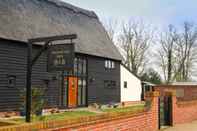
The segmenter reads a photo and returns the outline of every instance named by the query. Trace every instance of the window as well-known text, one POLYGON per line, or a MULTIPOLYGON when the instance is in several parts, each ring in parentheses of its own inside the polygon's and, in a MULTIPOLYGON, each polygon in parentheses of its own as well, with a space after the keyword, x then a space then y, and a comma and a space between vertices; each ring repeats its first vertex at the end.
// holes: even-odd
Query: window
POLYGON ((86 83, 86 79, 84 78, 79 78, 78 81, 78 106, 85 106, 86 104, 86 95, 87 97, 86 90, 87 89, 86 86, 87 86, 86 83))
POLYGON ((78 61, 78 75, 82 75, 83 65, 82 61, 83 63, 82 59, 79 58, 78 61))
POLYGON ((74 74, 77 75, 78 67, 78 59, 76 57, 74 60, 74 74))
POLYGON ((116 81, 111 81, 111 88, 116 88, 116 81))
POLYGON ((146 92, 150 91, 150 86, 149 85, 145 85, 145 90, 146 92))
POLYGON ((10 75, 8 77, 8 87, 13 88, 16 86, 16 76, 10 75))
POLYGON ((104 83, 104 88, 112 89, 116 88, 116 81, 109 80, 105 80, 104 83))
POLYGON ((176 95, 178 98, 183 97, 184 97, 184 89, 177 89, 176 91, 176 95))
POLYGON ((109 67, 108 66, 108 61, 106 59, 105 64, 105 68, 109 67))
POLYGON ((108 67, 110 70, 111 66, 111 61, 108 61, 108 67))
POLYGON ((111 64, 112 69, 116 68, 115 67, 115 62, 113 60, 111 64))
POLYGON ((127 81, 124 81, 124 88, 127 88, 127 81))
POLYGON ((86 58, 80 57, 76 57, 75 59, 74 70, 74 74, 78 76, 86 76, 87 74, 87 68, 86 70, 87 66, 87 62, 86 58))
POLYGON ((104 82, 104 88, 108 88, 109 86, 109 82, 110 81, 106 80, 104 82))
POLYGON ((108 69, 114 69, 115 67, 115 62, 111 60, 105 60, 105 68, 108 69))
POLYGON ((83 74, 84 74, 88 73, 86 71, 86 61, 87 60, 83 59, 83 74))
POLYGON ((64 56, 62 55, 58 55, 54 61, 54 65, 58 66, 59 65, 65 65, 66 63, 64 59, 64 56))

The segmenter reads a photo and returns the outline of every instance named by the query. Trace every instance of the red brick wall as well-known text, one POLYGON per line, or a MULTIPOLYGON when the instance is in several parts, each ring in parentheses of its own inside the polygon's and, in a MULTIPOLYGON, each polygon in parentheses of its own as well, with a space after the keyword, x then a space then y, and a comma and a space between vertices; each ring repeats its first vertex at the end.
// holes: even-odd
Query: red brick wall
POLYGON ((126 118, 116 119, 110 120, 103 122, 96 122, 93 124, 78 125, 74 125, 71 127, 65 127, 54 129, 51 130, 56 131, 96 131, 136 131, 157 131, 158 129, 158 92, 152 92, 146 97, 147 99, 152 101, 152 104, 149 110, 134 115, 134 116, 126 118))
POLYGON ((197 120, 197 100, 181 102, 180 100, 179 102, 174 94, 172 97, 172 115, 173 121, 172 119, 173 125, 178 124, 190 122, 196 120, 197 120))
POLYGON ((188 101, 197 99, 197 85, 156 85, 155 87, 154 85, 154 90, 159 92, 161 96, 164 96, 166 91, 172 90, 176 91, 178 89, 183 89, 184 91, 184 97, 176 98, 179 100, 184 101, 188 101))

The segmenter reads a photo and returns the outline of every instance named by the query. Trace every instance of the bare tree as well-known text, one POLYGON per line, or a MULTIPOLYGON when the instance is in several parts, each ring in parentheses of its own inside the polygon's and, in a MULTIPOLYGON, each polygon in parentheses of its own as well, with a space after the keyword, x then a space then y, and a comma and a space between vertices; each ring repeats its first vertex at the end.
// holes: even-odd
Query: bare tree
POLYGON ((179 41, 176 46, 177 65, 176 72, 174 78, 174 80, 179 81, 188 81, 192 75, 192 71, 194 68, 194 64, 196 63, 197 59, 197 28, 194 26, 195 25, 188 22, 185 22, 183 27, 183 31, 184 32, 180 33, 179 41))
POLYGON ((177 32, 175 28, 171 25, 169 27, 167 32, 163 33, 160 37, 160 47, 158 53, 159 58, 158 61, 163 73, 163 77, 166 83, 170 83, 176 81, 189 81, 193 73, 195 63, 197 62, 197 50, 196 52, 197 46, 197 29, 193 24, 186 22, 185 21, 183 28, 184 29, 179 32, 177 32))
POLYGON ((159 50, 158 51, 158 56, 159 66, 161 67, 163 74, 163 78, 164 76, 165 83, 170 83, 172 80, 173 71, 174 59, 175 55, 174 57, 174 48, 177 41, 178 37, 175 27, 173 25, 169 25, 168 27, 168 31, 164 32, 166 33, 161 33, 159 40, 160 46, 159 50))
POLYGON ((125 60, 124 62, 126 66, 128 66, 135 75, 140 76, 141 76, 144 71, 145 67, 146 64, 147 66, 148 60, 147 54, 153 37, 153 30, 149 30, 151 29, 143 23, 144 22, 133 22, 123 23, 122 27, 122 31, 120 35, 119 36, 119 43, 121 46, 122 50, 125 60))

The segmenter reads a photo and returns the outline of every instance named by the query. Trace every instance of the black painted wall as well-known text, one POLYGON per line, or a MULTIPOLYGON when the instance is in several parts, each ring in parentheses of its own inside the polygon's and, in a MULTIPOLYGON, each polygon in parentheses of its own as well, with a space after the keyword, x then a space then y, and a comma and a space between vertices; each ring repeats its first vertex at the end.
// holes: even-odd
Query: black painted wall
MULTIPOLYGON (((26 85, 26 77, 27 47, 26 43, 1 39, 0 42, 0 111, 10 111, 17 110, 21 107, 20 90, 24 89, 26 85), (8 75, 12 75, 16 76, 16 87, 8 87, 8 75)), ((88 104, 95 103, 99 103, 120 102, 120 62, 116 61, 115 64, 116 69, 106 70, 105 67, 105 59, 100 57, 87 56, 88 66, 88 104), (116 81, 116 88, 112 89, 104 88, 104 80, 112 80, 116 81), (95 80, 90 81, 91 77, 95 80)), ((61 73, 56 72, 50 73, 47 72, 47 56, 45 51, 33 67, 32 78, 32 86, 34 87, 38 86, 46 89, 45 94, 45 98, 47 103, 47 107, 55 107, 60 106, 61 100, 61 89, 62 84, 61 77, 61 73)), ((39 50, 41 46, 33 46, 33 54, 39 50)))
POLYGON ((88 104, 95 103, 100 103, 104 104, 112 102, 120 102, 120 63, 119 61, 115 61, 115 69, 105 69, 105 60, 107 59, 96 57, 88 57, 88 104), (116 81, 116 88, 111 89, 109 88, 105 88, 104 85, 104 81, 107 80, 111 80, 116 81))
MULTIPOLYGON (((26 84, 26 65, 27 57, 26 59, 27 49, 27 45, 24 43, 13 41, 4 40, 0 40, 0 111, 7 111, 18 110, 21 106, 20 91, 25 88, 26 84), (8 87, 8 75, 12 75, 16 76, 16 87, 10 88, 12 87, 8 87)), ((47 102, 49 106, 56 106, 58 105, 59 95, 59 86, 56 86, 60 83, 56 80, 50 81, 47 87, 46 81, 50 79, 53 75, 54 74, 47 73, 46 70, 46 64, 47 60, 46 57, 46 53, 44 53, 33 67, 32 78, 32 86, 35 87, 47 88, 45 95, 47 102)), ((41 48, 37 46, 33 46, 33 54, 41 48)))

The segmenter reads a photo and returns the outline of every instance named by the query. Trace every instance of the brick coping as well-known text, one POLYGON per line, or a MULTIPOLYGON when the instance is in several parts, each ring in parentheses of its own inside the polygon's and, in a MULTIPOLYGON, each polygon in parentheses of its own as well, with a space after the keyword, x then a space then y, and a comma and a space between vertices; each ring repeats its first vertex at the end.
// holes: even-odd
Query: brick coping
MULTIPOLYGON (((111 121, 116 120, 129 118, 134 117, 140 116, 149 112, 145 110, 144 111, 132 113, 131 114, 127 113, 128 114, 122 114, 122 115, 120 114, 116 116, 114 116, 110 114, 107 114, 110 116, 107 116, 101 117, 97 119, 97 118, 93 120, 89 120, 77 123, 76 123, 65 125, 61 128, 67 129, 72 128, 74 128, 72 127, 76 128, 88 125, 98 124, 111 121)), ((47 131, 52 131, 58 129, 59 129, 62 127, 58 127, 51 129, 47 129, 47 131)))
POLYGON ((129 118, 129 117, 133 117, 142 115, 148 113, 148 109, 144 108, 145 109, 133 112, 119 112, 111 113, 113 112, 108 113, 100 114, 93 116, 89 116, 77 118, 66 120, 59 120, 53 121, 55 120, 47 121, 38 122, 30 123, 26 123, 18 125, 5 126, 1 128, 0 126, 0 131, 11 130, 16 129, 20 130, 21 129, 28 129, 26 130, 32 129, 30 130, 34 129, 36 130, 41 129, 46 130, 46 129, 62 127, 66 128, 79 127, 81 126, 94 124, 101 123, 113 120, 129 118))
POLYGON ((192 106, 193 105, 197 105, 197 100, 192 100, 188 101, 177 101, 177 106, 180 107, 185 107, 189 105, 192 106))

